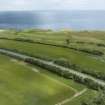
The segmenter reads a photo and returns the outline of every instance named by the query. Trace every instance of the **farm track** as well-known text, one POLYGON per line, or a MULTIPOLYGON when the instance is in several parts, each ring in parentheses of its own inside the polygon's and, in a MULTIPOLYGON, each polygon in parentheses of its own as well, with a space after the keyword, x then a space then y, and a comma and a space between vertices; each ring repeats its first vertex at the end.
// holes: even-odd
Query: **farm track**
POLYGON ((73 97, 69 98, 66 99, 54 105, 63 105, 67 103, 80 96, 86 92, 87 90, 88 89, 83 89, 83 90, 75 94, 73 97))
POLYGON ((82 73, 79 72, 72 69, 67 68, 62 66, 60 66, 50 61, 41 60, 41 59, 33 57, 30 57, 30 56, 19 53, 18 53, 4 49, 0 49, 0 53, 5 55, 10 56, 15 58, 15 56, 23 60, 27 58, 29 58, 39 62, 46 65, 53 67, 55 67, 64 71, 68 71, 68 72, 83 78, 87 78, 92 80, 100 85, 104 86, 105 88, 105 81, 98 79, 86 74, 82 73))

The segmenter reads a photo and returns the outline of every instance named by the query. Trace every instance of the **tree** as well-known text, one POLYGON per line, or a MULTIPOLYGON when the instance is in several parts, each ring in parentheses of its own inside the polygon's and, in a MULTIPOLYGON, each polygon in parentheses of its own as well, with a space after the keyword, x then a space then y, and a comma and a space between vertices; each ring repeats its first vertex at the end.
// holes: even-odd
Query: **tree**
POLYGON ((68 39, 66 39, 66 44, 69 45, 70 44, 70 40, 68 39))

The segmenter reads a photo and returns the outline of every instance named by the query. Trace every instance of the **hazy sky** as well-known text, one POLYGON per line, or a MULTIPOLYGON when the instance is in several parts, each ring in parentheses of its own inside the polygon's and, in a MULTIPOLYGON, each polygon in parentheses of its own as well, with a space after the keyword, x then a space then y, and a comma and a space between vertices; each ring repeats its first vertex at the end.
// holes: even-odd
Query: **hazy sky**
POLYGON ((105 0, 0 0, 0 10, 55 10, 53 9, 58 10, 64 10, 62 9, 71 10, 75 10, 73 9, 78 10, 76 9, 84 10, 88 10, 99 9, 103 10, 104 9, 105 11, 105 0))

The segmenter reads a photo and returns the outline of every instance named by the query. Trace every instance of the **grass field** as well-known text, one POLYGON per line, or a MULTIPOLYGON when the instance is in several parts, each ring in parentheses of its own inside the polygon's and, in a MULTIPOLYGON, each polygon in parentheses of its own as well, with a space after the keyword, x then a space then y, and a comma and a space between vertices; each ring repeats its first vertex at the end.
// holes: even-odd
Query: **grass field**
POLYGON ((90 56, 87 54, 81 52, 75 51, 71 49, 61 48, 52 46, 39 44, 35 44, 24 42, 19 42, 8 40, 0 40, 0 46, 1 48, 5 48, 16 49, 21 52, 25 52, 32 55, 37 56, 41 56, 39 55, 46 57, 48 57, 54 59, 67 59, 68 61, 78 65, 82 67, 83 68, 87 68, 89 70, 93 70, 97 72, 99 71, 103 73, 105 73, 105 62, 104 62, 100 60, 99 62, 99 59, 95 59, 94 57, 90 56))
MULTIPOLYGON (((55 104, 61 102, 64 100, 68 98, 72 98, 74 94, 76 94, 86 88, 86 87, 73 82, 72 80, 69 81, 56 75, 50 73, 45 70, 25 64, 24 62, 18 61, 14 59, 1 55, 0 56, 0 104, 3 105, 42 105, 57 105, 55 104)), ((86 93, 80 95, 76 98, 82 97, 86 94, 85 98, 92 96, 93 94, 97 94, 95 92, 87 89, 86 93)), ((68 102, 63 105, 71 105, 70 102, 68 102)), ((73 104, 74 105, 77 105, 77 103, 74 104, 74 101, 75 99, 72 100, 73 104)), ((79 98, 78 102, 79 101, 78 105, 79 105, 81 100, 79 98)))
MULTIPOLYGON (((0 55, 0 105, 53 105, 81 105, 81 102, 90 98, 94 97, 97 93, 96 91, 89 89, 85 86, 75 82, 69 79, 66 79, 59 76, 41 68, 35 66, 29 65, 21 61, 18 61, 12 58, 6 56, 0 55)), ((81 32, 63 31, 57 32, 41 30, 26 30, 18 32, 14 30, 6 30, 8 31, 4 31, 0 32, 0 48, 16 49, 17 50, 22 53, 26 53, 30 55, 37 56, 47 57, 52 59, 54 60, 65 59, 69 61, 71 63, 79 65, 81 68, 85 69, 85 68, 89 71, 101 72, 101 73, 105 74, 105 48, 104 46, 99 46, 96 44, 105 44, 104 40, 105 38, 105 32, 101 32, 97 31, 93 32, 86 32, 88 31, 81 32), (8 38, 12 39, 17 38, 23 38, 41 42, 46 43, 60 45, 66 45, 71 47, 80 48, 85 49, 102 51, 104 54, 103 56, 96 56, 86 53, 80 51, 76 51, 72 49, 64 48, 55 46, 40 44, 26 42, 11 40, 6 40, 1 38, 8 38), (70 43, 67 45, 66 40, 66 39, 70 39, 70 43)))

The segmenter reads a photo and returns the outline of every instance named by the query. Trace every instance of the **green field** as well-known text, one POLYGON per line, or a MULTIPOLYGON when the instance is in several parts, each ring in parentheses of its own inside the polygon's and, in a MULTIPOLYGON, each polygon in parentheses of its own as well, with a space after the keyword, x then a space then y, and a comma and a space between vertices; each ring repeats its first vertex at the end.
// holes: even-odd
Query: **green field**
MULTIPOLYGON (((72 50, 73 49, 61 48, 57 47, 48 45, 38 44, 34 44, 26 42, 21 42, 17 41, 7 40, 1 39, 0 42, 0 46, 1 48, 5 48, 16 49, 21 52, 26 52, 24 53, 30 54, 36 56, 48 57, 56 60, 57 59, 67 59, 68 61, 81 66, 83 68, 87 68, 89 70, 93 70, 97 72, 99 71, 100 72, 105 73, 105 61, 104 63, 101 59, 100 62, 98 58, 96 59, 95 57, 85 53, 72 50)), ((104 60, 104 57, 103 58, 104 60)))
MULTIPOLYGON (((2 55, 0 55, 0 104, 3 105, 57 105, 81 105, 81 102, 90 98, 94 97, 97 93, 97 92, 91 89, 89 89, 85 86, 73 81, 74 80, 66 79, 41 68, 35 66, 29 65, 21 61, 18 61, 12 58, 2 55)), ((105 32, 96 31, 92 32, 84 31, 85 32, 63 31, 57 32, 41 30, 30 30, 18 31, 12 30, 8 30, 6 31, 0 32, 0 48, 5 48, 13 50, 15 49, 21 53, 23 53, 37 57, 47 58, 50 59, 55 60, 59 60, 63 59, 69 61, 67 62, 72 63, 80 66, 83 70, 86 69, 87 71, 105 74, 105 46, 104 48, 105 41, 104 43, 105 37, 105 32), (56 46, 51 46, 53 45, 51 44, 57 45, 62 45, 75 48, 82 49, 92 50, 96 50, 100 51, 104 53, 102 56, 94 55, 80 51, 62 47, 56 46), (41 42, 41 44, 35 43, 26 42, 22 41, 17 41, 13 39, 17 39, 16 38, 28 39, 36 42, 41 42), (69 39, 69 43, 67 46, 66 39, 69 39), (46 45, 42 43, 46 43, 51 45, 46 45), (7 38, 12 39, 12 40, 4 39, 7 38), (102 46, 97 45, 102 43, 102 46)))
MULTIPOLYGON (((1 55, 0 56, 0 104, 3 105, 42 105, 54 105, 68 98, 72 98, 74 94, 76 94, 81 91, 86 87, 73 82, 74 81, 69 80, 69 81, 63 78, 57 76, 37 67, 35 67, 28 65, 21 61, 18 61, 14 59, 1 55)), ((87 89, 86 93, 86 97, 83 96, 85 95, 81 95, 77 98, 81 97, 83 97, 86 98, 87 96, 89 97, 96 93, 87 89)), ((77 105, 73 100, 72 100, 74 104, 72 105, 77 105)), ((68 105, 71 103, 67 103, 64 105, 68 105)), ((81 99, 82 100, 77 100, 79 101, 83 100, 81 99)), ((77 104, 79 105, 80 103, 77 104)))

